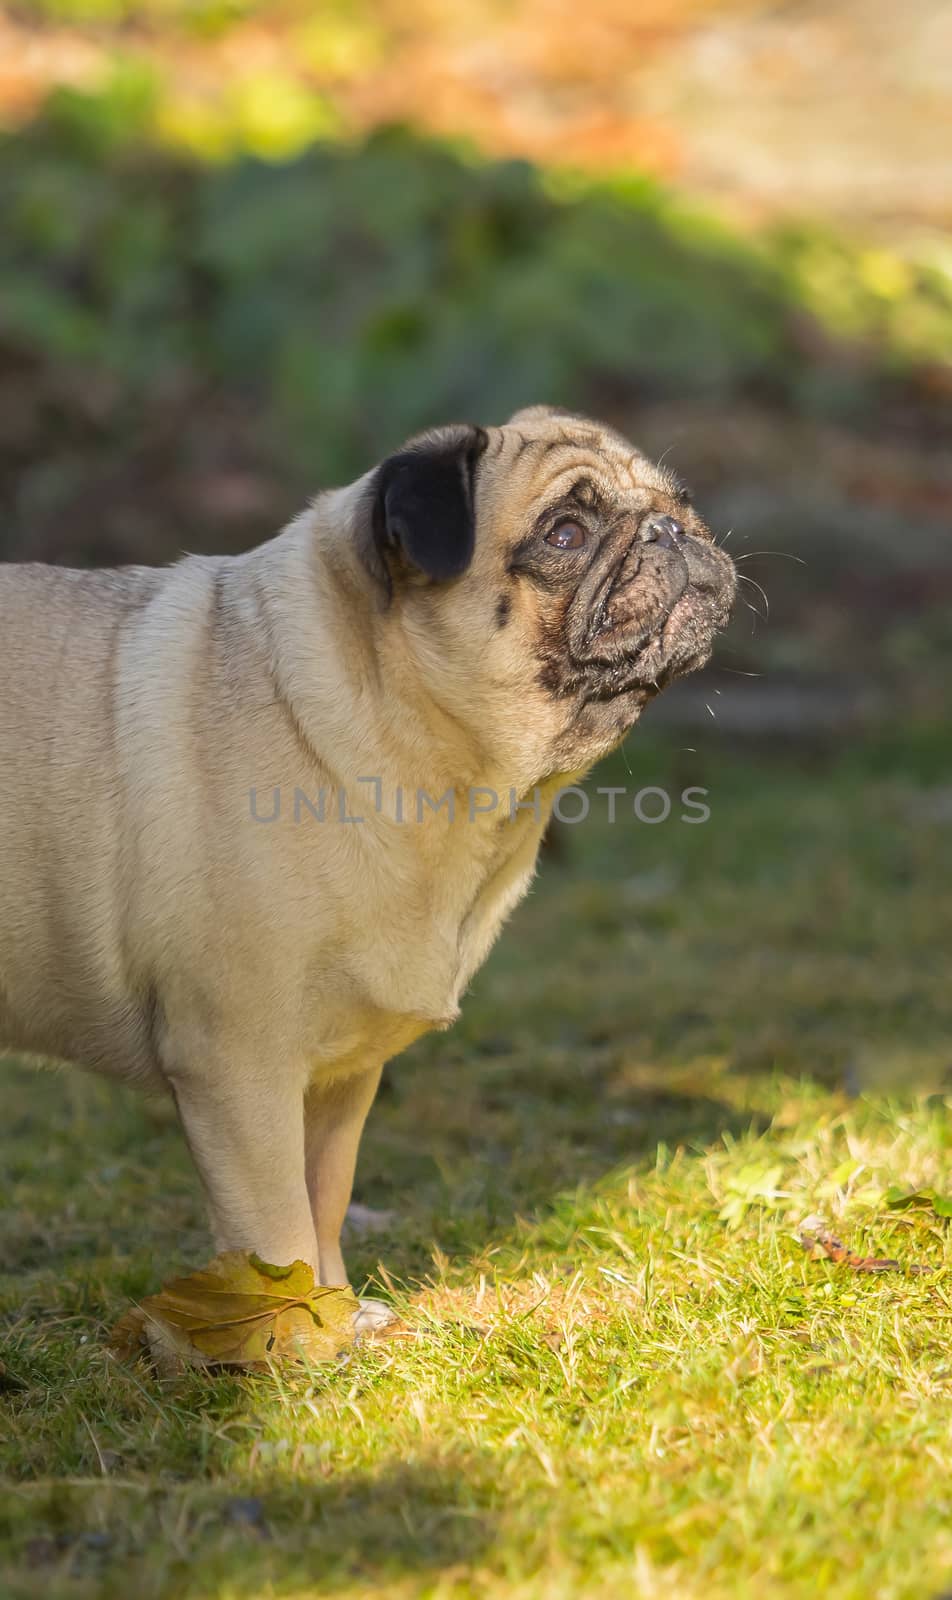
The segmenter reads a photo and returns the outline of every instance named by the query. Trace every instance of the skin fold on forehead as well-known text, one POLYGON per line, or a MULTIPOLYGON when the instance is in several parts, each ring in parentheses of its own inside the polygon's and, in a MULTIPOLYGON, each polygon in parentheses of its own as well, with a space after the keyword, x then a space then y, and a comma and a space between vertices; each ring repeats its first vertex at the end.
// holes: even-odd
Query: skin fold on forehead
POLYGON ((579 417, 528 414, 524 423, 514 419, 499 429, 490 429, 485 463, 522 478, 528 491, 540 497, 563 487, 562 479, 585 473, 595 479, 603 490, 623 496, 636 492, 661 495, 686 504, 685 488, 675 475, 665 471, 613 430, 579 417))

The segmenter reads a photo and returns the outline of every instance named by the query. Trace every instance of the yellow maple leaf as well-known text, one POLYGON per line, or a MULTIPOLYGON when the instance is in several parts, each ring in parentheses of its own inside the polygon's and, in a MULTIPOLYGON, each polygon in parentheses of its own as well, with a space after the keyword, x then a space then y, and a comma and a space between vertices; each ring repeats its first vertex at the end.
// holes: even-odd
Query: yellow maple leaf
POLYGON ((192 1274, 172 1281, 123 1315, 112 1331, 111 1348, 123 1359, 133 1359, 147 1349, 161 1375, 170 1375, 188 1366, 231 1365, 260 1368, 272 1360, 303 1359, 315 1362, 330 1360, 354 1341, 354 1318, 360 1306, 351 1289, 316 1285, 311 1267, 299 1260, 283 1268, 266 1263, 251 1253, 227 1252, 192 1274))

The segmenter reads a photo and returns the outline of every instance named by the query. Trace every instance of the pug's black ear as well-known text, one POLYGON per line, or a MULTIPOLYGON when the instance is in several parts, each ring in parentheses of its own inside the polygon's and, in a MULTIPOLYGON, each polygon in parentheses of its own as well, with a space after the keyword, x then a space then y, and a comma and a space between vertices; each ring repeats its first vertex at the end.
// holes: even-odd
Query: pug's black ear
POLYGON ((378 574, 392 587, 394 565, 402 562, 431 580, 441 582, 460 576, 471 563, 475 542, 475 517, 474 492, 476 465, 489 440, 482 428, 463 424, 423 436, 383 462, 376 473, 372 519, 373 553, 378 574))

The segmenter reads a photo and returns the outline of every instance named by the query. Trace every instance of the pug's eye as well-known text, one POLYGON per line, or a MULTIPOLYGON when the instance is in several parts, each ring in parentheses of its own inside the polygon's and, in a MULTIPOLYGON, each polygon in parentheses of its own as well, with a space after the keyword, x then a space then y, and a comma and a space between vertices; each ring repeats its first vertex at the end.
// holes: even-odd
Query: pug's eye
POLYGON ((567 520, 559 523, 546 535, 546 542, 559 550, 577 550, 585 545, 587 537, 585 529, 577 522, 567 520))

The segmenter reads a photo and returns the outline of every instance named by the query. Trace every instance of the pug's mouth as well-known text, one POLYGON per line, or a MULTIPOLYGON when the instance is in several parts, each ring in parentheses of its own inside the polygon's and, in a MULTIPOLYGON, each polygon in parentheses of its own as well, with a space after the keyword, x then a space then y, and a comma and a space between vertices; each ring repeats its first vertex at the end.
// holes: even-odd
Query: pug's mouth
POLYGON ((636 690, 643 700, 650 698, 675 679, 703 665, 709 659, 715 636, 728 621, 737 582, 732 561, 712 543, 687 534, 678 548, 663 548, 634 539, 620 558, 594 577, 589 592, 576 594, 567 631, 572 678, 585 701, 613 699, 636 690))
POLYGON ((712 617, 710 605, 705 596, 693 592, 689 589, 676 600, 659 631, 634 650, 631 660, 637 672, 638 686, 656 694, 676 678, 699 668, 709 659, 715 635, 726 622, 728 613, 712 617))

